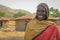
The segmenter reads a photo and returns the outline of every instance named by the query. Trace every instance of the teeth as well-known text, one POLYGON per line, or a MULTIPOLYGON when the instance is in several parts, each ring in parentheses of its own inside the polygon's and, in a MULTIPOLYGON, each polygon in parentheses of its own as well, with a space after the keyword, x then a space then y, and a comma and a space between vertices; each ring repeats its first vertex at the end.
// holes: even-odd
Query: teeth
POLYGON ((39 16, 41 18, 44 16, 39 16))

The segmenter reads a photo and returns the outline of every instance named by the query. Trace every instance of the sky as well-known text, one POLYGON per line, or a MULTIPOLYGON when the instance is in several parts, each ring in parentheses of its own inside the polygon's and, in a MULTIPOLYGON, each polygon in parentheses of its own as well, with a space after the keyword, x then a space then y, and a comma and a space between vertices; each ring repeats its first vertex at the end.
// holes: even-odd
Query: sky
POLYGON ((56 8, 60 10, 60 0, 0 0, 0 5, 4 5, 14 9, 22 9, 28 11, 32 13, 36 12, 36 8, 38 4, 43 3, 45 3, 50 7, 48 8, 52 7, 56 8))

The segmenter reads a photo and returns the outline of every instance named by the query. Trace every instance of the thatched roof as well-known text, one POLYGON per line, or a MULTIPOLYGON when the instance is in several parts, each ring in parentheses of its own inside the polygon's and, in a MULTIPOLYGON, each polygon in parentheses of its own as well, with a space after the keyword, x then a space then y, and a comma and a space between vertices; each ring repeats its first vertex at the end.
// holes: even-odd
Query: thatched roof
POLYGON ((16 18, 16 20, 25 19, 33 19, 35 16, 35 14, 27 14, 27 15, 20 17, 16 18))
POLYGON ((10 20, 10 18, 4 17, 0 17, 0 21, 3 21, 10 20))

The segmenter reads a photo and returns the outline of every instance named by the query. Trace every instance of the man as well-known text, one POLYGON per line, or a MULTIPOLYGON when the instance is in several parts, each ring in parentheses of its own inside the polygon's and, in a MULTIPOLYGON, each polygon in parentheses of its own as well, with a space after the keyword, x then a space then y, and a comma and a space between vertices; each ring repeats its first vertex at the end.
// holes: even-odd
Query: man
POLYGON ((59 32, 57 28, 57 25, 54 23, 50 21, 48 21, 49 11, 49 9, 47 5, 48 4, 42 3, 37 6, 37 10, 36 17, 29 22, 27 26, 25 36, 25 40, 60 40, 60 39, 59 36, 60 38, 59 32))

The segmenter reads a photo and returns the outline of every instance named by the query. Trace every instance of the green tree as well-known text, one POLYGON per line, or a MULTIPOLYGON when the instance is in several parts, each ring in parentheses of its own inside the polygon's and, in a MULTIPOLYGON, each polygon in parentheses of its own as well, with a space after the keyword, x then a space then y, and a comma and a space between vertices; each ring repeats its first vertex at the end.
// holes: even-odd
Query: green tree
POLYGON ((13 15, 6 12, 7 11, 0 10, 0 17, 2 17, 13 18, 13 15))
POLYGON ((13 17, 15 18, 23 16, 27 14, 26 12, 22 11, 19 12, 15 14, 14 15, 13 17))
POLYGON ((11 14, 7 14, 6 17, 11 18, 13 18, 13 15, 11 14))
POLYGON ((0 17, 6 17, 6 12, 2 10, 0 10, 0 17))
POLYGON ((54 9, 52 6, 50 9, 50 17, 60 17, 60 13, 58 9, 54 9))

